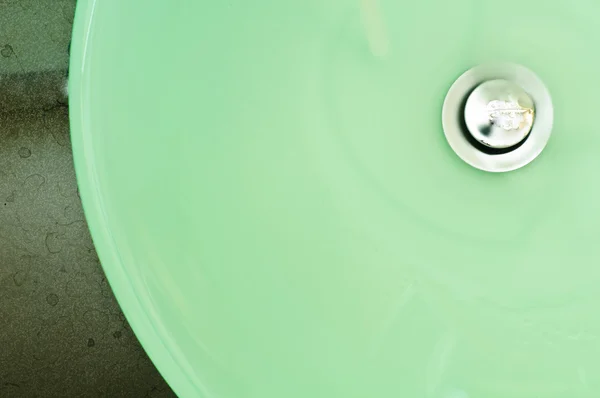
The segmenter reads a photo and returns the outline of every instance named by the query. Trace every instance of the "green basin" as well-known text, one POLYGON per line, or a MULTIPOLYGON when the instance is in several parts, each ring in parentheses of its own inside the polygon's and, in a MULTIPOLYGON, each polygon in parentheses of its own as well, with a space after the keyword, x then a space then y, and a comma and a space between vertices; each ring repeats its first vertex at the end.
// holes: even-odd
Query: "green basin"
POLYGON ((79 0, 71 54, 70 105, 74 154, 81 195, 92 235, 108 279, 135 333, 164 377, 181 398, 592 398, 600 396, 600 187, 600 138, 598 123, 600 5, 590 0, 548 1, 244 0, 79 0), (554 124, 549 142, 539 157, 526 166, 506 173, 484 172, 462 161, 445 141, 441 111, 447 92, 458 77, 473 66, 492 62, 520 63, 538 76, 553 97, 554 124))

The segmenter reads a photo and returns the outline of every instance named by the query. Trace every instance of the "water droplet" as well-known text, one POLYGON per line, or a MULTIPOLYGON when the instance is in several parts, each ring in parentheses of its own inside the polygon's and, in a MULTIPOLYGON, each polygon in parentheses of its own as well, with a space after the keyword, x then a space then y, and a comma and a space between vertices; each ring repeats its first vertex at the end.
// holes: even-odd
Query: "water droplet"
POLYGON ((47 294, 46 300, 49 305, 54 306, 58 304, 59 298, 56 294, 52 293, 48 295, 47 294))

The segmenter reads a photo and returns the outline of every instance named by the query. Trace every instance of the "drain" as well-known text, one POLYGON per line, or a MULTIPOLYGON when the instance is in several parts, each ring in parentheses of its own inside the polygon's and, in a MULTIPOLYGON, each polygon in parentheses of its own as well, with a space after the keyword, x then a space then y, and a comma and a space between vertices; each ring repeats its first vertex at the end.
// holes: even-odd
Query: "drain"
POLYGON ((491 64, 481 65, 469 70, 456 80, 450 89, 445 99, 442 114, 443 129, 448 142, 456 154, 466 162, 474 167, 491 172, 504 172, 514 170, 524 166, 534 160, 542 151, 550 137, 553 121, 553 108, 549 92, 539 78, 527 68, 513 64, 491 64))

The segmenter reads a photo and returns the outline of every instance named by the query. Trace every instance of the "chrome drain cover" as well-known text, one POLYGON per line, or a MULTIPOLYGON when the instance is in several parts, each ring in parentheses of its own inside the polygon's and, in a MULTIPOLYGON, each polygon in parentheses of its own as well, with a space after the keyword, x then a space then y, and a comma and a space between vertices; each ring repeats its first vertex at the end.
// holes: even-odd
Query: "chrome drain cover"
POLYGON ((472 166, 488 172, 504 172, 514 170, 524 166, 532 161, 540 154, 550 137, 553 121, 553 108, 550 95, 544 84, 535 74, 525 67, 514 64, 485 64, 471 69, 458 78, 449 91, 444 102, 442 114, 443 131, 449 144, 458 156, 472 166))

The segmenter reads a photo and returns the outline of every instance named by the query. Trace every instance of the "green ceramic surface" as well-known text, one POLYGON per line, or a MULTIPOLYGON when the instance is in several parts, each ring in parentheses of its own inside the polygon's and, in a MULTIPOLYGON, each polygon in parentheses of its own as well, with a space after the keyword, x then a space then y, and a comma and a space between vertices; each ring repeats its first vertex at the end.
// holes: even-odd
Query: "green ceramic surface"
POLYGON ((243 0, 79 0, 72 49, 70 89, 73 146, 82 200, 101 261, 125 314, 151 358, 179 396, 211 398, 588 398, 600 396, 600 187, 600 136, 597 131, 600 3, 589 0, 551 1, 243 0), (544 81, 553 97, 555 122, 552 137, 544 152, 527 167, 508 173, 487 173, 468 166, 448 147, 441 126, 441 109, 445 94, 456 78, 471 67, 494 60, 526 65, 544 81))

